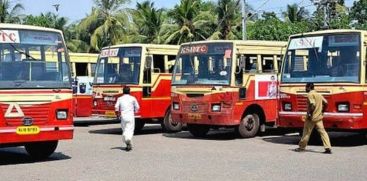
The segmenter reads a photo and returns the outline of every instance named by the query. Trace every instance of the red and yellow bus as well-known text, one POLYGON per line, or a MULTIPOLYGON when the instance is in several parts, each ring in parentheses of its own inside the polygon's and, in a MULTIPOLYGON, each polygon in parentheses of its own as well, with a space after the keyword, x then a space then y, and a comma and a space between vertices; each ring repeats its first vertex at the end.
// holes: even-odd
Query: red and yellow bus
POLYGON ((185 123, 193 136, 200 137, 205 136, 211 127, 235 127, 241 137, 247 138, 255 136, 258 132, 261 126, 263 132, 266 124, 274 125, 277 115, 277 79, 278 67, 283 51, 286 47, 286 42, 256 41, 201 41, 182 44, 176 62, 172 82, 171 96, 172 102, 172 116, 173 122, 185 123))
POLYGON ((74 84, 75 82, 74 89, 74 117, 76 117, 75 121, 80 119, 81 120, 92 115, 92 109, 93 101, 92 88, 93 78, 95 75, 96 63, 98 58, 98 54, 86 53, 69 53, 70 60, 72 73, 74 78, 74 84))
POLYGON ((182 128, 180 124, 171 124, 170 117, 170 89, 173 65, 178 51, 178 46, 172 45, 138 44, 127 44, 108 47, 103 48, 97 63, 96 74, 93 87, 94 101, 93 113, 102 116, 115 118, 114 106, 118 97, 122 95, 122 88, 128 85, 131 89, 131 94, 136 97, 141 107, 140 111, 136 116, 136 122, 135 126, 137 131, 143 128, 145 122, 150 122, 161 121, 164 128, 168 131, 178 131, 182 128))
POLYGON ((73 139, 73 117, 72 110, 73 106, 69 60, 63 36, 61 31, 52 29, 30 26, 6 24, 0 24, 0 147, 17 146, 23 145, 28 153, 35 158, 46 158, 54 152, 58 144, 58 140, 73 139))
POLYGON ((279 119, 278 126, 288 128, 303 128, 302 116, 306 115, 307 107, 307 102, 305 88, 306 83, 311 82, 315 84, 315 90, 323 95, 328 100, 328 106, 324 116, 324 128, 338 130, 367 130, 367 115, 366 66, 367 31, 349 30, 328 30, 290 36, 288 48, 285 54, 282 73, 281 72, 280 93, 279 119))

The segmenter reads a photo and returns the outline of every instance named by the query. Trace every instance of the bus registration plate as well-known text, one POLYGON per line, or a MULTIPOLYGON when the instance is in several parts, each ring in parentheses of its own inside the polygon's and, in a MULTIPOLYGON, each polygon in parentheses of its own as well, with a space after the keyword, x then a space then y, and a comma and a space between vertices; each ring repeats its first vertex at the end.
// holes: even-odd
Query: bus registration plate
POLYGON ((105 116, 108 117, 115 117, 116 116, 115 111, 105 111, 105 116))
POLYGON ((40 132, 40 128, 37 126, 20 126, 16 128, 16 134, 21 135, 34 135, 39 133, 40 132))
POLYGON ((189 119, 194 120, 201 119, 202 117, 202 115, 197 113, 189 113, 188 116, 189 119))

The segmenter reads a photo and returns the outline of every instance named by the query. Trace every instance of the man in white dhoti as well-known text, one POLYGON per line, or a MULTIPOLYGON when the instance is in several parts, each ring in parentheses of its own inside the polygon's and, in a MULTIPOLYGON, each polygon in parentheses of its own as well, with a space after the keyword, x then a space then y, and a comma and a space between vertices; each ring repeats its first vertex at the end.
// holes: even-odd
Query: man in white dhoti
POLYGON ((116 115, 120 118, 123 134, 123 140, 126 144, 126 151, 130 151, 132 148, 132 138, 134 133, 135 123, 135 117, 134 113, 138 112, 139 108, 140 108, 136 98, 130 95, 130 88, 128 87, 124 87, 123 90, 123 95, 117 99, 115 106, 116 115))

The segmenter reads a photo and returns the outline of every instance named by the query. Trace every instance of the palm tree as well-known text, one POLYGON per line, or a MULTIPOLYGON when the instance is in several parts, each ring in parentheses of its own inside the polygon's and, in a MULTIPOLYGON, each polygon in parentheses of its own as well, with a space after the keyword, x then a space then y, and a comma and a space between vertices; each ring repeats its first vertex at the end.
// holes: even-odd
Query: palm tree
POLYGON ((240 8, 238 4, 239 1, 235 2, 234 0, 219 0, 216 8, 216 12, 218 15, 218 21, 217 19, 218 24, 216 32, 209 38, 212 39, 235 39, 239 38, 236 35, 241 27, 241 19, 240 8))
POLYGON ((297 4, 293 4, 291 5, 287 5, 287 8, 286 12, 283 12, 283 15, 285 19, 293 23, 298 22, 300 22, 308 18, 309 16, 309 12, 303 7, 299 8, 297 4))
POLYGON ((158 9, 154 8, 154 3, 149 1, 150 0, 147 0, 141 3, 137 3, 136 10, 132 11, 133 16, 133 20, 135 27, 135 32, 138 32, 138 35, 136 37, 138 42, 147 43, 162 43, 161 32, 161 28, 163 24, 164 19, 163 14, 163 9, 158 9))
POLYGON ((94 0, 95 6, 92 10, 91 14, 84 18, 79 25, 79 31, 85 31, 89 32, 90 40, 90 45, 95 51, 99 51, 102 47, 119 43, 119 42, 123 41, 125 29, 124 23, 128 21, 128 17, 122 6, 126 4, 129 0, 94 0))
POLYGON ((21 10, 24 10, 23 4, 17 3, 12 7, 11 6, 11 2, 8 0, 0 0, 0 23, 20 23, 21 20, 20 19, 19 14, 21 10))
POLYGON ((166 38, 165 43, 180 44, 186 42, 200 40, 204 40, 208 38, 213 32, 212 27, 215 22, 216 16, 209 11, 203 11, 202 7, 203 3, 199 0, 181 0, 180 4, 175 6, 173 10, 169 11, 168 14, 169 19, 168 20, 169 23, 164 25, 164 29, 163 31, 166 38))

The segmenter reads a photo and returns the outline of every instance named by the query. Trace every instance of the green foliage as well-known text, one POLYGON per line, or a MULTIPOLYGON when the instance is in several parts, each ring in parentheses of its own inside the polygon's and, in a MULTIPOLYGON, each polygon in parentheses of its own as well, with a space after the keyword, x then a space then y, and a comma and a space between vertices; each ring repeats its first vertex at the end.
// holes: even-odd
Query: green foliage
POLYGON ((25 9, 24 8, 22 4, 18 3, 17 3, 13 6, 12 7, 12 2, 8 0, 0 0, 0 23, 20 23, 21 21, 20 16, 20 12, 25 9))
MULTIPOLYGON (((63 30, 68 48, 74 52, 99 52, 102 47, 122 43, 158 43, 179 44, 191 41, 226 39, 240 39, 242 35, 242 24, 241 6, 238 0, 218 0, 214 1, 202 0, 182 0, 171 9, 160 9, 155 6, 153 0, 138 1, 135 8, 125 8, 129 0, 94 0, 94 6, 86 17, 77 22, 69 24, 65 17, 60 17, 50 12, 41 14, 37 16, 32 15, 24 16, 19 15, 24 6, 11 0, 0 0, 0 22, 28 24, 53 28, 63 30)), ((264 12, 260 15, 248 5, 246 6, 249 13, 247 24, 248 39, 265 40, 287 40, 290 35, 298 33, 321 30, 323 26, 324 16, 322 9, 317 9, 311 13, 296 4, 290 4, 279 18, 275 12, 264 12)), ((334 29, 344 29, 353 26, 359 29, 367 29, 367 0, 357 0, 349 10, 346 6, 344 0, 338 0, 336 4, 330 7, 332 10, 329 28, 334 29)))
POLYGON ((248 33, 249 39, 264 40, 284 41, 288 40, 289 35, 310 31, 309 24, 307 21, 293 22, 285 22, 276 17, 275 13, 264 13, 262 16, 263 18, 251 24, 248 24, 248 33))

